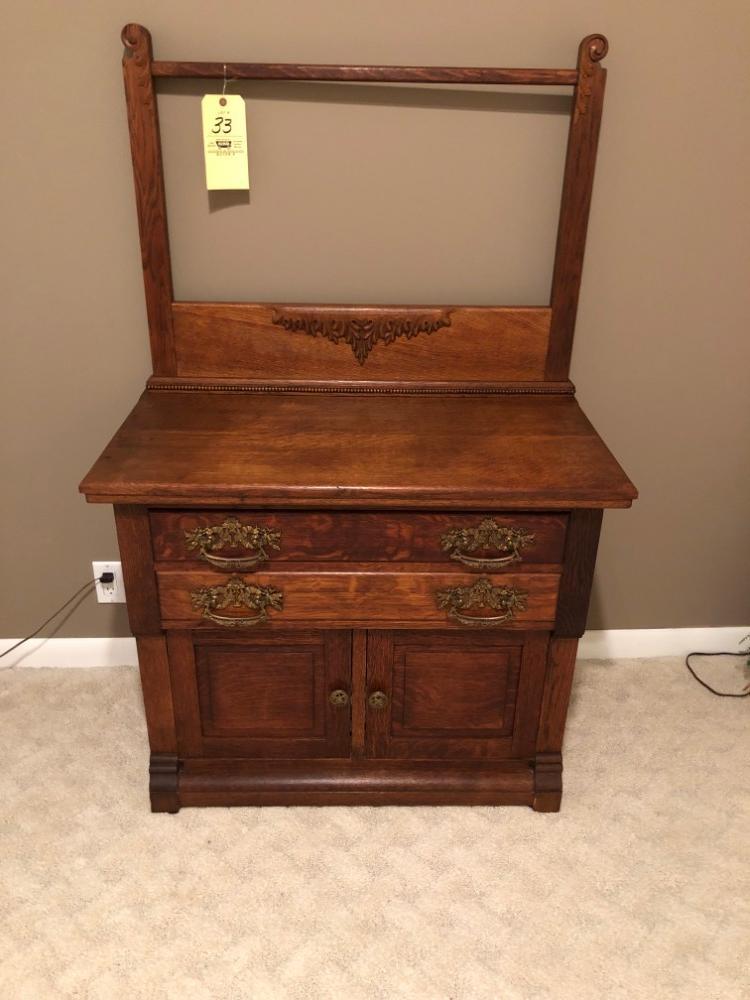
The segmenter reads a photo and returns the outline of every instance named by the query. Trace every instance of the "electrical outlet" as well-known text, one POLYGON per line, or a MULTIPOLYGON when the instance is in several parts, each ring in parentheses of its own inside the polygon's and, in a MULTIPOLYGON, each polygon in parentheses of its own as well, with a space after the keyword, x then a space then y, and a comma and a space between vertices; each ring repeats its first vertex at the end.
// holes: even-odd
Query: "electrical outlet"
POLYGON ((97 602, 102 603, 125 603, 126 599, 123 580, 121 562, 92 562, 93 576, 97 579, 96 588, 97 602), (113 573, 115 579, 110 583, 104 583, 98 582, 98 578, 105 573, 113 573))

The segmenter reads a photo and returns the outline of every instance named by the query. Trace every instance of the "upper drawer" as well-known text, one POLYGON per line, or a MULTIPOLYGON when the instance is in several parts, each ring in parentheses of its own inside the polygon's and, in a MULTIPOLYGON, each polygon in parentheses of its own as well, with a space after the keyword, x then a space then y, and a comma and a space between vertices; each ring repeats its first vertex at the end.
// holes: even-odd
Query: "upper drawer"
POLYGON ((442 514, 373 512, 269 511, 265 510, 163 511, 151 512, 154 558, 159 561, 198 560, 223 571, 251 571, 257 567, 278 563, 316 561, 339 562, 372 562, 459 563, 469 570, 497 572, 521 564, 558 564, 562 563, 567 514, 500 514, 492 513, 442 514))

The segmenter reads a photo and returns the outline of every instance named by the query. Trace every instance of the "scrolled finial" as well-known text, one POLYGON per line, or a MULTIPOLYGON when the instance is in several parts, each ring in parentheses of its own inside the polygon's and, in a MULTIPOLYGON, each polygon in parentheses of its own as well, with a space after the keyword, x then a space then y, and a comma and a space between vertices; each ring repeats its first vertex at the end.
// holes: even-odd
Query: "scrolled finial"
POLYGON ((150 33, 145 27, 137 23, 128 23, 123 28, 121 32, 121 39, 126 49, 131 50, 135 50, 143 46, 147 48, 150 44, 150 33))
POLYGON ((609 48, 609 44, 607 39, 604 35, 598 34, 592 34, 584 38, 581 43, 579 50, 579 58, 585 57, 592 62, 599 62, 607 55, 609 48))

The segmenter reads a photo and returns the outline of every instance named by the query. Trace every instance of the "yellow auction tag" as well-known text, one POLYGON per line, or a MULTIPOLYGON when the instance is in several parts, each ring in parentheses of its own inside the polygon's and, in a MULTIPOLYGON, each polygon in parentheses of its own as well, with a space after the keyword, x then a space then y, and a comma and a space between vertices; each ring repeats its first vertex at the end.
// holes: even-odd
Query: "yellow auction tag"
POLYGON ((249 181, 246 120, 244 100, 240 95, 204 95, 201 103, 206 182, 207 190, 249 190, 249 181))

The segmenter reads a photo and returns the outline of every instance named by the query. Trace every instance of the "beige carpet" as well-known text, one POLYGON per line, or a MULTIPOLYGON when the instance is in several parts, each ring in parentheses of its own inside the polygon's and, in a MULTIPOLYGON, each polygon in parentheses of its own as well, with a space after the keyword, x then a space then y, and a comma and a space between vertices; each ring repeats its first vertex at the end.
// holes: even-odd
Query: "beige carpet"
MULTIPOLYGON (((672 1000, 735 1000, 750 996, 750 700, 716 699, 695 684, 676 660, 579 664, 566 749, 566 795, 560 815, 538 815, 527 809, 449 808, 183 810, 178 816, 150 815, 147 802, 145 733, 135 670, 16 670, 0 672, 0 999, 7 1000, 57 998, 221 1000, 239 998, 474 1000, 672 1000)), ((723 679, 740 687, 740 667, 724 664, 723 679)), ((723 665, 713 662, 705 670, 717 678, 723 665)))

